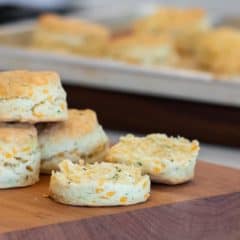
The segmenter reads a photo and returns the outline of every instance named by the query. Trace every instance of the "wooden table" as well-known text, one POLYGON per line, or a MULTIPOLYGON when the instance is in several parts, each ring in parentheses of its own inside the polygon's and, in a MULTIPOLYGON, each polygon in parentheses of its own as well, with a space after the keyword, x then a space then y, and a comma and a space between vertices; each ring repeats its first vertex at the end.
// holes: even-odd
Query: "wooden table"
POLYGON ((49 176, 42 176, 39 183, 31 187, 19 189, 0 190, 0 240, 33 239, 55 239, 59 240, 66 239, 81 239, 85 240, 92 239, 117 239, 121 240, 140 239, 146 240, 157 239, 165 240, 194 239, 204 240, 209 239, 226 240, 236 240, 240 239, 240 171, 232 169, 202 162, 198 162, 195 181, 177 186, 153 185, 151 197, 147 203, 126 207, 109 207, 101 208, 75 207, 58 204, 45 196, 48 191, 49 176))

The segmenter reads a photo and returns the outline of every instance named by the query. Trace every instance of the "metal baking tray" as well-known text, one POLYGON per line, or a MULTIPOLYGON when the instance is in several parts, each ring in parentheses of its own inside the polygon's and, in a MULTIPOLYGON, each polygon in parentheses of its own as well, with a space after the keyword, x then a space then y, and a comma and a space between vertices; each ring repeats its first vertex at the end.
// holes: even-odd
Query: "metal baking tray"
MULTIPOLYGON (((60 73, 63 81, 63 83, 101 89, 125 92, 143 95, 159 97, 166 96, 166 97, 211 103, 222 105, 235 106, 240 107, 240 83, 237 79, 217 79, 212 75, 208 73, 186 70, 175 69, 163 67, 159 68, 140 66, 104 59, 92 59, 74 55, 58 53, 32 49, 28 47, 32 32, 35 22, 23 22, 16 25, 10 25, 0 28, 0 68, 3 70, 13 69, 54 70, 60 73)), ((88 13, 84 14, 90 19, 114 23, 109 27, 116 28, 117 21, 109 21, 102 13, 102 19, 98 18, 95 12, 92 16, 88 13)), ((154 8, 150 6, 147 8, 143 8, 145 12, 140 14, 145 14, 146 10, 150 11, 154 8)), ((121 25, 118 20, 118 26, 122 26, 121 25)), ((83 12, 80 16, 84 16, 83 12)))

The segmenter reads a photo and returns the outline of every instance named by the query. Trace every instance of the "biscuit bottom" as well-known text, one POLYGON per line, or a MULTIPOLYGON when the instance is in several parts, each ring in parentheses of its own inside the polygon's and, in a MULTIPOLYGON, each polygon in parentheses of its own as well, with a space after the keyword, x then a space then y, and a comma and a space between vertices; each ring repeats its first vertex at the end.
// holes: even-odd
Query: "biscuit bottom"
POLYGON ((70 161, 66 160, 60 164, 60 172, 53 172, 51 178, 50 183, 49 196, 56 201, 65 204, 80 206, 112 206, 129 205, 144 202, 150 197, 150 178, 146 175, 142 175, 141 169, 131 166, 127 166, 122 164, 102 163, 89 164, 85 165, 74 164, 70 161))
POLYGON ((10 188, 21 187, 29 186, 34 184, 39 181, 40 161, 39 154, 37 153, 32 153, 34 154, 30 157, 33 159, 29 160, 27 160, 17 163, 19 164, 14 164, 0 163, 0 189, 10 188))

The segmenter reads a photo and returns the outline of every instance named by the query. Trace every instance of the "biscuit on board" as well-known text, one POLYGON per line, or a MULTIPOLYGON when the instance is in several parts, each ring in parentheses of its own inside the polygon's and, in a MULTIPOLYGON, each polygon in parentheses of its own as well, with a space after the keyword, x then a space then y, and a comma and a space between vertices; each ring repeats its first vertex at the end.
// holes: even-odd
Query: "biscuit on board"
POLYGON ((161 183, 172 184, 179 184, 193 179, 196 160, 199 150, 199 144, 197 140, 191 141, 181 137, 173 138, 175 137, 169 137, 164 134, 151 134, 144 137, 136 137, 130 134, 120 138, 120 141, 110 149, 106 157, 106 161, 128 164, 133 164, 136 166, 141 166, 144 173, 149 174, 152 181, 161 183))
POLYGON ((80 164, 73 164, 70 160, 65 160, 60 163, 60 171, 54 172, 53 170, 50 182, 49 196, 58 202, 66 204, 82 206, 108 206, 129 205, 144 202, 150 197, 150 181, 149 176, 141 174, 141 169, 133 166, 128 166, 123 164, 105 163, 105 162, 83 165, 80 161, 80 164))

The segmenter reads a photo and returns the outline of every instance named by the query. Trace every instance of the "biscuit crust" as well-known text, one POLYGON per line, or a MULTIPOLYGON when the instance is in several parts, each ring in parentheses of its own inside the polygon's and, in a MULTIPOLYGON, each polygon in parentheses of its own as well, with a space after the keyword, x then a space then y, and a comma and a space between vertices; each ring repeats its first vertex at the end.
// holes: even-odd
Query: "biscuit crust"
POLYGON ((54 72, 35 72, 23 70, 14 71, 0 72, 0 121, 7 122, 29 122, 31 123, 51 121, 64 121, 67 117, 67 111, 66 94, 61 84, 60 79, 58 74, 54 72))

